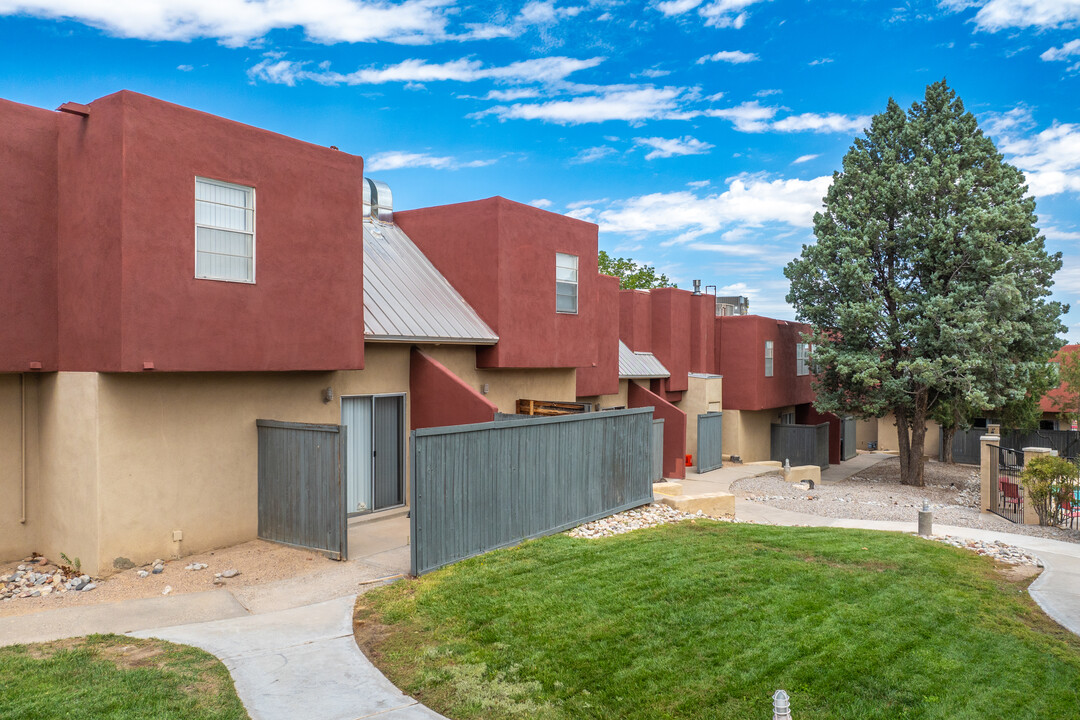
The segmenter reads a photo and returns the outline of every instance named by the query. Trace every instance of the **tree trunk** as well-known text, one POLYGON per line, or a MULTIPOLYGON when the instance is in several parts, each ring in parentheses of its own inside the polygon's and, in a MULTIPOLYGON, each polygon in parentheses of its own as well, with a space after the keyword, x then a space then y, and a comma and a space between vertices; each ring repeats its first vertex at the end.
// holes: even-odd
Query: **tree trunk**
POLYGON ((909 423, 907 417, 898 409, 894 409, 894 415, 896 422, 899 455, 901 470, 901 482, 907 484, 906 478, 910 475, 910 446, 909 423))
POLYGON ((944 463, 954 464, 953 451, 953 444, 955 436, 957 430, 956 426, 942 427, 942 455, 944 463))
POLYGON ((920 487, 924 485, 923 473, 927 410, 927 391, 923 389, 916 392, 914 410, 894 410, 896 420, 901 470, 901 483, 920 487), (910 418, 904 412, 911 412, 910 418))

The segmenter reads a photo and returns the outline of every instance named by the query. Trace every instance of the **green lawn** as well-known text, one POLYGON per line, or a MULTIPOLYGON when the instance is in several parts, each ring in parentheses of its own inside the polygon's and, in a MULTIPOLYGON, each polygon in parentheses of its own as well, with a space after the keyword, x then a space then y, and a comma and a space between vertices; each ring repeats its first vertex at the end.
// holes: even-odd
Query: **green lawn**
POLYGON ((356 638, 377 664, 399 687, 452 718, 771 718, 771 694, 782 687, 791 695, 793 715, 800 720, 895 718, 1004 719, 1080 718, 1080 641, 1044 616, 1024 590, 1029 580, 1008 580, 991 561, 951 547, 899 534, 817 528, 785 528, 692 521, 600 540, 576 540, 560 534, 466 561, 414 581, 403 581, 361 596, 357 607, 356 638))
POLYGON ((236 720, 248 718, 226 668, 217 658, 196 648, 153 640, 145 640, 113 635, 93 635, 86 638, 0 648, 0 718, 7 720, 67 719, 150 720, 236 720))

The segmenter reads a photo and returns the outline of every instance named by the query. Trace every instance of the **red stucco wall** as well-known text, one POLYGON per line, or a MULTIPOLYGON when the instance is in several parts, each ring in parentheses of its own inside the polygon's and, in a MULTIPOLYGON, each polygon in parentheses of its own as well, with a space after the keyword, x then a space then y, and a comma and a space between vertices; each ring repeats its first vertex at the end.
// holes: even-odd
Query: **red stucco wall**
POLYGON ((685 391, 688 387, 687 374, 690 370, 691 317, 690 312, 692 294, 688 291, 671 288, 652 289, 652 352, 668 370, 671 376, 665 381, 664 390, 669 393, 685 391))
POLYGON ((652 296, 650 292, 639 290, 620 290, 620 338, 633 352, 652 352, 652 296))
MULTIPOLYGON (((53 206, 39 200, 34 217, 43 236, 55 222, 55 285, 42 284, 54 297, 57 365, 61 370, 140 371, 148 361, 157 370, 218 371, 359 369, 363 367, 362 159, 133 93, 125 91, 91 102, 89 117, 4 106, 6 114, 33 115, 59 129, 51 153, 41 130, 32 139, 14 136, 43 168, 29 176, 44 188, 54 176, 53 206), (197 175, 256 188, 256 284, 195 280, 194 183, 197 175)), ((14 215, 0 204, 0 221, 7 227, 14 215)), ((39 304, 47 326, 48 303, 39 304)), ((6 123, 2 130, 7 143, 12 131, 6 123)), ((20 283, 25 292, 36 292, 28 282, 20 283)), ((51 262, 43 257, 39 266, 47 271, 51 262)))
POLYGON ((600 275, 596 284, 597 310, 595 317, 594 336, 597 344, 596 365, 580 368, 576 371, 577 396, 584 397, 619 393, 618 355, 619 329, 619 280, 615 277, 600 275))
POLYGON ((438 362, 414 347, 410 357, 410 418, 411 428, 439 427, 492 421, 498 408, 438 362))
POLYGON ((30 363, 40 363, 43 371, 57 370, 58 364, 57 315, 57 113, 0 100, 0 304, 3 320, 0 324, 0 372, 22 372, 30 370, 30 363))
POLYGON ((796 376, 796 346, 802 333, 810 330, 807 325, 753 315, 716 317, 716 340, 718 348, 719 365, 718 372, 724 376, 723 408, 743 410, 762 410, 812 402, 811 375, 796 376), (764 377, 764 344, 767 339, 774 342, 773 377, 764 377))
POLYGON ((597 360, 597 340, 594 333, 597 320, 597 225, 496 197, 478 201, 394 213, 396 222, 501 338, 496 346, 477 350, 477 367, 591 367, 597 360), (579 257, 579 313, 561 314, 555 311, 555 253, 568 253, 579 257))
POLYGON ((718 373, 718 366, 715 356, 715 296, 710 295, 691 296, 690 303, 689 371, 697 373, 718 373))
POLYGON ((664 419, 663 466, 664 477, 674 479, 685 478, 686 418, 686 414, 657 395, 631 381, 628 385, 628 408, 654 407, 654 417, 664 419))

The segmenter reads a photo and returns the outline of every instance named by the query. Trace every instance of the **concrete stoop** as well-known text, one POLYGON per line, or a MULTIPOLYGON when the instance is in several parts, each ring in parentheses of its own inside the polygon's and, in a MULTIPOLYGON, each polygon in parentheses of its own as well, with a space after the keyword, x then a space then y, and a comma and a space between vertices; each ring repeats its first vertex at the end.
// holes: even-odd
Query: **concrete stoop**
POLYGON ((735 517, 735 498, 733 494, 724 492, 714 492, 695 495, 656 494, 657 501, 682 512, 693 513, 700 511, 706 515, 716 517, 735 517))

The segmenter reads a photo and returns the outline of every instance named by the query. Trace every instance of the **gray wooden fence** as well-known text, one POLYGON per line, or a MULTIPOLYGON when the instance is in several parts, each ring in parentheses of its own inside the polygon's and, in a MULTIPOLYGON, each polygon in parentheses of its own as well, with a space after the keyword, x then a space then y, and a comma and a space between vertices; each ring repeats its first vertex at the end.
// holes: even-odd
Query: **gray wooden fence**
MULTIPOLYGON (((1027 431, 1011 429, 1001 429, 1000 447, 1016 450, 1021 450, 1026 447, 1047 447, 1057 451, 1060 456, 1072 458, 1080 456, 1080 432, 1069 430, 1041 430, 1027 431)), ((953 443, 953 458, 955 462, 978 465, 981 461, 980 450, 980 438, 988 433, 985 428, 973 428, 965 430, 959 430, 955 433, 953 443)), ((943 431, 939 429, 939 461, 944 459, 943 431)))
POLYGON ((578 524, 652 501, 651 452, 652 407, 554 417, 535 417, 527 421, 501 421, 459 426, 418 429, 411 433, 411 571, 414 576, 484 552, 572 527, 578 524))
POLYGON ((855 418, 851 417, 844 417, 841 421, 842 442, 841 447, 841 455, 840 459, 842 462, 854 458, 857 454, 857 422, 855 418))
POLYGON ((257 420, 258 442, 258 538, 318 550, 335 559, 347 560, 347 540, 345 502, 345 428, 338 425, 323 425, 257 420))
POLYGON ((663 481, 663 451, 664 429, 664 419, 660 418, 653 418, 651 440, 651 476, 654 481, 663 481))
POLYGON ((722 467, 722 412, 710 412, 698 415, 697 422, 697 471, 701 473, 706 472, 722 467))
POLYGON ((829 465, 829 422, 817 425, 771 424, 771 460, 782 462, 789 459, 791 466, 806 465, 816 465, 825 470, 829 465))

